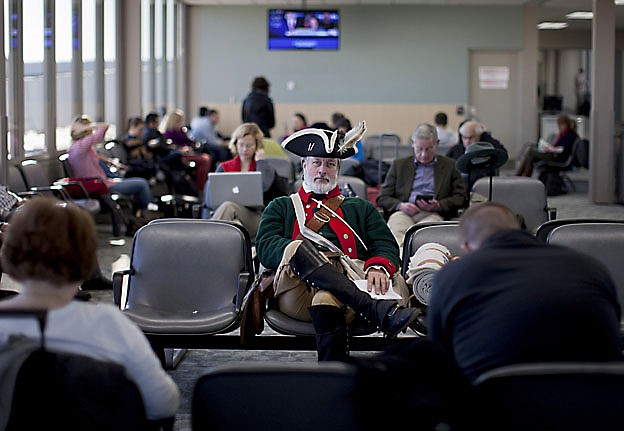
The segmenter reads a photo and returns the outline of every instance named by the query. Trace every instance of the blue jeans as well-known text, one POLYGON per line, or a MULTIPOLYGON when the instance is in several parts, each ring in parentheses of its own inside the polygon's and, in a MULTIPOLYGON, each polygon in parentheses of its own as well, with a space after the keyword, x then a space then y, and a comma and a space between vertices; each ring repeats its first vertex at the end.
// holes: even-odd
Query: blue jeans
POLYGON ((109 191, 127 195, 132 195, 139 207, 139 209, 145 209, 150 202, 152 201, 153 197, 148 181, 146 179, 139 177, 131 177, 129 178, 125 178, 120 182, 109 187, 109 191))

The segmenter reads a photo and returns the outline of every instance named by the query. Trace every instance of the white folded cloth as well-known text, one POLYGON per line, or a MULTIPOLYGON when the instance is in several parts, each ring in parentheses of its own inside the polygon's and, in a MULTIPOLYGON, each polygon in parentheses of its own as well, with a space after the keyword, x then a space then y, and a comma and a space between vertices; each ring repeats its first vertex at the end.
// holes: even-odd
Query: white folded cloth
POLYGON ((410 259, 407 275, 407 283, 411 285, 415 298, 424 305, 428 305, 429 299, 431 292, 433 278, 436 272, 453 258, 448 248, 441 244, 437 243, 426 243, 419 247, 410 259))

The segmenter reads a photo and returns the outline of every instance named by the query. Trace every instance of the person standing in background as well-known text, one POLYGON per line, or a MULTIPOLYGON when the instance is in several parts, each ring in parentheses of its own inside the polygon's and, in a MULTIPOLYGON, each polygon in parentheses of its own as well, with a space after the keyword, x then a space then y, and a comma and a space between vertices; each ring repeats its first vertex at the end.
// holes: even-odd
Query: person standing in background
POLYGON ((576 102, 577 112, 578 115, 589 115, 589 81, 587 76, 585 73, 583 68, 579 68, 577 74, 575 78, 576 102))
POLYGON ((270 83, 262 76, 254 78, 252 83, 252 87, 251 91, 244 100, 242 106, 242 123, 256 123, 262 131, 264 136, 268 138, 271 137, 270 130, 275 127, 274 105, 269 95, 269 91, 270 83))

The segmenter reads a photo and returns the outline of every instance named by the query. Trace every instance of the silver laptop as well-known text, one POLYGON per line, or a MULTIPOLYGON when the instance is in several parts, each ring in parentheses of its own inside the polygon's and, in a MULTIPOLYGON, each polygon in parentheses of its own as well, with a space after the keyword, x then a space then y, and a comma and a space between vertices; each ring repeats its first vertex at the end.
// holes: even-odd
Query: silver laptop
POLYGON ((219 172, 217 173, 209 173, 209 178, 210 207, 215 209, 222 203, 226 201, 231 201, 247 207, 263 207, 263 196, 261 172, 219 172))

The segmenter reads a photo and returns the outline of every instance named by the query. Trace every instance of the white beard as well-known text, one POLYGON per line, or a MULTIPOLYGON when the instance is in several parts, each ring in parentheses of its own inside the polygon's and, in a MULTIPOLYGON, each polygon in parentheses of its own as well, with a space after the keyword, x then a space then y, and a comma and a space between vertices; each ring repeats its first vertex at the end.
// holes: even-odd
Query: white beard
POLYGON ((304 182, 307 187, 305 187, 306 191, 310 191, 316 194, 327 194, 336 187, 337 183, 337 178, 330 179, 329 183, 317 183, 313 181, 309 181, 304 177, 304 182))

